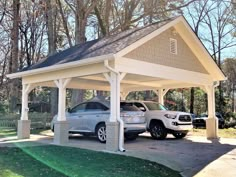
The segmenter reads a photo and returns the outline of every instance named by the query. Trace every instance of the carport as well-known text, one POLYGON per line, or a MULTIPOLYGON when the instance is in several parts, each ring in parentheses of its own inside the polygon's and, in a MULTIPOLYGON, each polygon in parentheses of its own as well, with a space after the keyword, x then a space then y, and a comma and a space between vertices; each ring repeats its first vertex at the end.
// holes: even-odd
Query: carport
POLYGON ((18 139, 30 138, 30 120, 28 120, 28 95, 32 89, 38 86, 58 87, 59 91, 58 115, 58 119, 55 125, 54 144, 64 144, 68 142, 68 125, 65 114, 66 102, 66 88, 85 89, 90 89, 110 91, 111 107, 110 119, 106 124, 107 133, 106 150, 111 151, 124 150, 123 146, 124 142, 123 135, 123 122, 120 118, 120 98, 125 98, 129 92, 134 91, 149 90, 153 90, 158 94, 160 103, 163 103, 163 98, 169 89, 178 88, 199 87, 206 91, 208 98, 208 112, 209 118, 207 121, 207 138, 217 138, 218 122, 215 116, 215 88, 221 80, 225 80, 225 76, 217 66, 207 51, 199 40, 195 35, 183 16, 161 22, 141 28, 136 28, 108 37, 87 42, 81 45, 78 45, 58 53, 43 60, 19 72, 7 75, 10 79, 18 78, 22 78, 22 107, 21 120, 18 121, 18 139))

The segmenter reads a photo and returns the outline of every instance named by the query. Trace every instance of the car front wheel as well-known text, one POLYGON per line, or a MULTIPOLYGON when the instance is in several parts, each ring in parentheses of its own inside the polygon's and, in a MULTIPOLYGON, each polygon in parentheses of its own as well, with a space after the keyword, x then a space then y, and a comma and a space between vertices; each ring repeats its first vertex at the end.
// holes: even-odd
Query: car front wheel
POLYGON ((182 133, 178 132, 180 133, 173 133, 173 135, 176 139, 180 139, 184 138, 187 134, 188 133, 182 133))
POLYGON ((162 140, 166 138, 167 134, 167 131, 165 127, 160 123, 156 123, 152 125, 151 125, 150 129, 150 133, 153 138, 156 139, 162 140))
POLYGON ((101 143, 105 143, 106 141, 106 128, 105 124, 99 124, 96 130, 96 134, 97 138, 101 143))

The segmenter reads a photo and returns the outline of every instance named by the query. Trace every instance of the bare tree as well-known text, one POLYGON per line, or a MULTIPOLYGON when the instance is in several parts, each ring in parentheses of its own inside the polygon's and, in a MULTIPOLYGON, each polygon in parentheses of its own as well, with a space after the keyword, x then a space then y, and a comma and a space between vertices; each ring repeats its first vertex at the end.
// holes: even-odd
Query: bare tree
MULTIPOLYGON (((235 30, 235 26, 230 23, 235 18, 235 14, 233 13, 232 4, 228 1, 222 1, 200 0, 193 3, 187 8, 188 12, 188 17, 190 17, 192 25, 196 34, 203 41, 205 45, 209 50, 214 60, 221 69, 222 61, 222 54, 226 48, 230 48, 236 46, 236 42, 232 35, 235 30), (204 28, 204 33, 199 31, 204 28)), ((219 99, 219 111, 222 111, 223 96, 222 85, 220 82, 219 89, 220 94, 219 99)))
POLYGON ((57 0, 57 5, 58 3, 59 10, 63 24, 64 30, 65 30, 65 34, 66 34, 69 45, 69 47, 72 47, 72 42, 69 29, 68 26, 68 24, 64 13, 62 5, 61 0, 57 0))
MULTIPOLYGON (((19 30, 19 23, 20 19, 19 16, 20 4, 20 0, 13 0, 13 5, 12 3, 13 11, 13 16, 12 20, 13 22, 13 26, 11 32, 11 56, 9 62, 9 73, 13 73, 17 71, 18 67, 18 53, 19 49, 18 48, 19 30)), ((14 79, 10 81, 9 88, 10 95, 9 106, 10 111, 13 112, 17 111, 17 106, 19 91, 19 84, 18 79, 14 79)))
MULTIPOLYGON (((56 32, 57 34, 56 27, 56 13, 55 0, 49 0, 47 1, 46 2, 46 19, 48 38, 48 52, 49 56, 54 54, 56 51, 56 32)), ((58 111, 58 89, 56 88, 51 88, 50 97, 51 110, 51 114, 55 115, 58 111)))
MULTIPOLYGON (((74 4, 70 2, 67 0, 65 0, 65 1, 70 8, 71 8, 74 13, 75 19, 75 44, 77 45, 86 42, 86 27, 88 19, 89 16, 94 9, 97 3, 97 0, 90 0, 86 1, 76 0, 74 4)), ((71 101, 73 106, 79 102, 82 102, 84 98, 84 90, 78 90, 72 89, 72 99, 71 101)))
POLYGON ((230 99, 231 97, 231 111, 234 112, 235 112, 235 98, 236 82, 236 59, 230 58, 228 58, 224 60, 222 67, 223 70, 227 76, 228 80, 227 80, 225 85, 226 93, 229 97, 230 99))

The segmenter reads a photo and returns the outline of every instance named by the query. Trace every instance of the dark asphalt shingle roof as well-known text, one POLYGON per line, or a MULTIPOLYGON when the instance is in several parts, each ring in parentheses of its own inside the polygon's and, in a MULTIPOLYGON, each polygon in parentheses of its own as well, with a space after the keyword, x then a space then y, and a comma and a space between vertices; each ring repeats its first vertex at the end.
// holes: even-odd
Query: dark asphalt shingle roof
POLYGON ((37 63, 33 65, 23 69, 22 71, 37 69, 55 65, 67 63, 75 61, 87 59, 93 57, 105 55, 110 54, 114 54, 129 46, 130 45, 135 42, 161 27, 162 26, 163 26, 169 22, 174 19, 171 19, 163 21, 151 25, 139 28, 135 28, 110 36, 86 42, 82 44, 74 46, 65 50, 48 57, 46 59, 42 60, 37 63))

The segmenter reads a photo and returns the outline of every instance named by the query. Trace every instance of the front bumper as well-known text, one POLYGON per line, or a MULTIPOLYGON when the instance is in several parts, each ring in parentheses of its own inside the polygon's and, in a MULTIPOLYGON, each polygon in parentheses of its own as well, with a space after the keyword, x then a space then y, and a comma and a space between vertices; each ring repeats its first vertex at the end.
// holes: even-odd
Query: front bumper
POLYGON ((141 123, 143 124, 125 124, 124 127, 124 132, 127 133, 138 133, 138 134, 142 133, 146 131, 146 123, 141 123))
POLYGON ((170 129, 174 131, 188 131, 192 129, 193 127, 192 122, 181 122, 172 120, 168 122, 167 125, 165 125, 167 129, 170 129))

